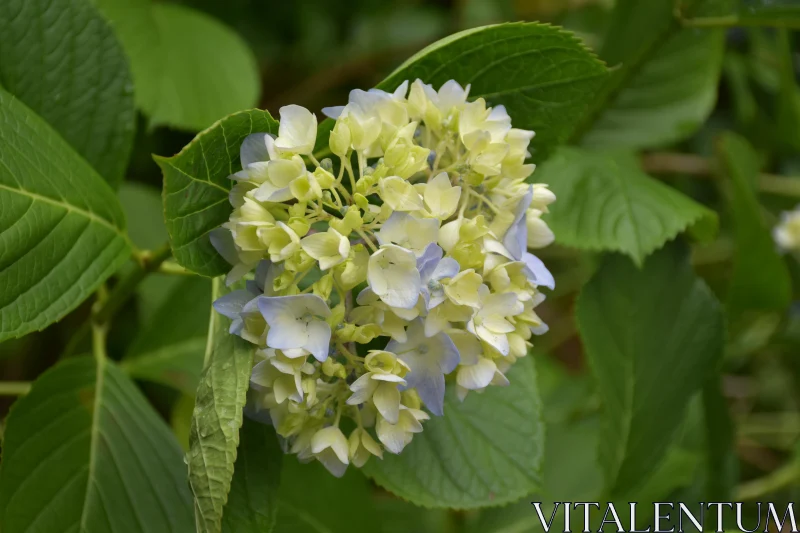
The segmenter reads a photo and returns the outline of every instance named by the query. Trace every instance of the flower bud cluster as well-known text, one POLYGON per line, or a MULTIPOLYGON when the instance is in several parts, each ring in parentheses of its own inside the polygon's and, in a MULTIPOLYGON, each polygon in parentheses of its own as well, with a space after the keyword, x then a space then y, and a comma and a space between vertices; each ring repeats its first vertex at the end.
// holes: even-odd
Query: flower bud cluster
POLYGON ((231 332, 254 344, 257 362, 253 369, 247 408, 249 415, 272 423, 290 451, 303 460, 319 459, 334 475, 342 475, 350 462, 360 468, 371 456, 401 452, 432 414, 443 416, 446 380, 460 399, 493 385, 507 385, 506 370, 531 347, 531 337, 548 331, 534 309, 544 300, 540 287, 554 288, 554 279, 539 259, 527 251, 549 245, 554 236, 541 217, 556 198, 546 185, 527 183, 535 165, 526 164, 533 132, 513 128, 504 106, 488 107, 483 98, 467 101, 469 89, 449 80, 438 91, 418 80, 393 92, 353 90, 346 106, 322 110, 335 121, 328 137, 331 157, 318 161, 313 152, 318 133, 317 117, 294 104, 281 109, 279 135, 255 134, 246 138, 241 149, 242 170, 230 176, 236 182, 229 196, 234 209, 228 222, 212 233, 212 243, 233 266, 227 280, 231 284, 255 269, 245 289, 234 291, 215 301, 215 309, 232 319, 231 332))

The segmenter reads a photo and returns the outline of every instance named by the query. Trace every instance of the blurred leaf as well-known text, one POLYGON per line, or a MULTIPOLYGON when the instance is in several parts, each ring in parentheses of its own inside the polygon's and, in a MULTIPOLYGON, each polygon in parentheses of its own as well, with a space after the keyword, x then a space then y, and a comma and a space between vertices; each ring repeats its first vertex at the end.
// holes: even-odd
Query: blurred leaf
POLYGON ((136 221, 128 229, 129 236, 134 245, 141 249, 155 249, 165 243, 168 237, 163 217, 163 209, 160 191, 153 187, 135 182, 123 182, 117 194, 125 214, 126 219, 136 221))
POLYGON ((650 177, 641 171, 638 160, 631 152, 600 152, 565 147, 560 149, 546 162, 538 168, 535 177, 538 182, 548 183, 558 199, 550 208, 550 213, 544 217, 555 233, 557 241, 562 245, 584 249, 618 251, 630 256, 640 266, 645 257, 687 228, 704 241, 713 238, 717 228, 717 217, 715 213, 674 189, 650 177))
POLYGON ((101 12, 111 21, 129 59, 136 86, 136 105, 149 117, 151 126, 165 125, 191 131, 200 131, 225 115, 256 106, 260 91, 260 79, 256 59, 248 46, 237 33, 219 21, 201 12, 185 6, 158 3, 147 0, 94 0, 101 12))
POLYGON ((448 388, 444 417, 433 417, 400 455, 385 454, 382 461, 371 460, 363 470, 380 485, 406 500, 425 507, 448 507, 462 509, 504 504, 515 500, 540 488, 544 440, 544 429, 541 417, 541 405, 533 362, 529 357, 517 362, 508 375, 511 385, 507 387, 491 387, 485 393, 469 395, 463 403, 459 402, 452 387, 448 388))
MULTIPOLYGON (((195 511, 198 533, 217 533, 221 531, 221 520, 233 477, 243 411, 252 365, 253 346, 237 336, 229 334, 230 320, 214 312, 210 321, 205 365, 197 392, 190 436, 190 450, 188 455, 189 481, 195 500, 195 511)), ((215 278, 212 287, 212 301, 229 292, 220 278, 215 278)))
POLYGON ((717 142, 717 152, 723 172, 730 178, 729 204, 734 223, 736 243, 730 286, 728 293, 728 306, 734 314, 746 309, 785 309, 791 300, 791 282, 787 266, 776 250, 776 246, 762 216, 756 190, 760 164, 758 156, 744 139, 732 133, 726 133, 717 142))
MULTIPOLYGON (((788 151, 795 152, 800 149, 800 92, 796 81, 794 51, 790 33, 785 29, 780 29, 776 31, 777 39, 777 50, 779 62, 779 68, 780 84, 777 105, 778 138, 788 151)), ((800 5, 796 11, 798 26, 800 28, 800 5)))
POLYGON ((122 209, 113 192, 97 173, 53 130, 19 100, 0 89, 0 238, 0 341, 30 333, 59 320, 74 309, 125 262, 130 252, 122 209))
POLYGON ((275 433, 272 427, 244 418, 240 433, 240 438, 231 486, 222 519, 222 531, 226 533, 249 533, 253 532, 266 533, 272 531, 275 524, 278 511, 277 491, 280 481, 283 452, 280 447, 275 433))
POLYGON ((34 384, 30 394, 17 401, 8 418, 3 444, 3 461, 0 470, 0 520, 6 533, 98 530, 103 531, 190 531, 193 527, 190 495, 185 482, 185 471, 178 445, 168 428, 129 379, 110 361, 81 357, 63 361, 43 374, 34 384))
POLYGON ((795 0, 706 0, 707 7, 696 17, 686 17, 688 22, 700 25, 715 25, 770 26, 800 29, 800 4, 795 0))
POLYGON ((135 98, 136 106, 148 115, 158 108, 166 72, 166 62, 163 38, 156 23, 153 4, 150 0, 91 0, 105 18, 111 22, 114 31, 126 54, 135 86, 135 98))
POLYGON ((752 123, 758 112, 758 105, 749 82, 749 75, 747 69, 746 61, 742 55, 732 51, 728 51, 725 56, 724 65, 724 71, 728 86, 731 92, 736 119, 742 126, 746 126, 752 123))
POLYGON ((490 105, 505 105, 516 127, 536 131, 536 136, 531 143, 531 151, 535 160, 541 160, 547 152, 570 136, 575 125, 607 76, 607 69, 573 34, 552 26, 535 23, 515 23, 484 27, 463 31, 436 42, 413 56, 377 86, 381 89, 392 90, 405 80, 413 81, 418 78, 438 88, 451 78, 464 85, 471 84, 470 98, 484 97, 490 105))
POLYGON ((731 501, 738 478, 738 460, 736 454, 736 430, 732 417, 722 390, 722 381, 720 376, 712 376, 707 381, 703 388, 702 396, 703 400, 706 449, 706 495, 707 501, 731 501))
POLYGON ((196 136, 194 140, 173 157, 153 156, 164 174, 164 212, 174 257, 185 268, 205 276, 216 276, 227 272, 231 266, 215 251, 208 237, 209 232, 226 222, 232 209, 228 200, 228 194, 231 184, 230 175, 241 169, 239 154, 239 149, 246 135, 257 132, 277 133, 278 124, 266 111, 248 110, 228 116, 196 136))
POLYGON ((335 478, 317 461, 307 464, 300 464, 295 457, 288 457, 283 463, 280 488, 278 493, 279 507, 275 533, 372 533, 379 531, 381 521, 372 502, 373 496, 369 481, 358 469, 349 468, 342 478, 335 478))
POLYGON ((162 46, 159 52, 163 57, 164 65, 163 76, 158 80, 144 79, 145 83, 159 83, 158 88, 147 88, 146 91, 159 94, 153 102, 156 107, 143 109, 149 115, 152 126, 163 124, 181 129, 197 131, 207 127, 226 115, 256 106, 260 92, 260 78, 255 58, 245 42, 233 31, 216 20, 198 11, 182 6, 170 4, 154 3, 152 9, 162 46))
POLYGON ((189 395, 195 395, 203 365, 203 357, 208 333, 211 296, 211 284, 209 279, 194 277, 186 277, 181 279, 165 298, 162 305, 153 316, 150 322, 144 325, 131 345, 121 365, 124 370, 133 378, 149 380, 173 387, 189 395))
POLYGON ((675 0, 618 0, 600 56, 611 66, 616 67, 602 91, 593 100, 581 131, 583 145, 595 147, 614 147, 647 148, 670 144, 687 138, 701 126, 714 108, 723 55, 724 35, 720 29, 683 29, 673 15, 675 0))
POLYGON ((88 0, 4 0, 0 5, 0 48, 3 60, 0 64, 0 84, 48 122, 112 186, 119 185, 126 167, 132 146, 135 123, 133 85, 124 53, 111 28, 88 0))
POLYGON ((609 257, 579 295, 576 313, 580 332, 604 407, 600 440, 600 459, 606 474, 606 491, 610 496, 620 495, 641 486, 665 453, 671 436, 681 422, 689 398, 698 391, 721 356, 723 345, 723 321, 720 306, 705 284, 693 274, 682 247, 671 245, 647 259, 641 271, 627 259, 618 255, 609 257))

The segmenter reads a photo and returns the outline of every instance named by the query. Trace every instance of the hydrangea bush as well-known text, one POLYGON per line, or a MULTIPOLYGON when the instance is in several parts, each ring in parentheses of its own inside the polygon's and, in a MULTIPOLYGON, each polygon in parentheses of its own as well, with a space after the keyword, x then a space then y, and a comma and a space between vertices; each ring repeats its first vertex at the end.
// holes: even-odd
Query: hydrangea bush
POLYGON ((359 468, 372 456, 401 452, 431 415, 444 416, 444 392, 448 380, 462 400, 470 391, 481 392, 487 387, 509 385, 504 372, 530 349, 532 336, 544 334, 548 328, 534 310, 545 298, 542 288, 554 289, 553 276, 530 250, 550 245, 554 236, 541 217, 556 198, 546 185, 527 183, 535 165, 525 163, 534 132, 514 128, 504 106, 489 107, 483 97, 468 102, 469 88, 450 80, 437 90, 419 79, 392 92, 352 90, 347 106, 324 109, 335 122, 328 143, 335 158, 318 161, 312 154, 318 132, 317 116, 296 104, 281 108, 278 136, 261 133, 248 136, 241 146, 241 170, 230 177, 236 182, 229 195, 233 209, 229 221, 211 235, 215 247, 233 266, 226 280, 230 285, 254 270, 245 287, 218 298, 213 307, 232 321, 230 332, 253 343, 256 354, 247 409, 250 416, 272 423, 290 451, 302 460, 319 459, 333 475, 341 476, 350 462, 359 468))
MULTIPOLYGON (((636 0, 514 3, 506 9, 473 9, 463 2, 292 2, 192 8, 189 3, 139 0, 1 0, 0 5, 0 392, 0 532, 11 533, 66 531, 282 532, 308 530, 350 533, 527 530, 560 510, 531 500, 610 501, 681 502, 703 519, 703 502, 795 502, 800 448, 792 451, 798 405, 800 180, 795 176, 800 145, 796 61, 800 9, 792 1, 636 0), (342 87, 370 82, 418 38, 429 42, 369 90, 354 90, 344 106, 319 111, 282 103, 336 101, 342 87), (562 21, 567 27, 532 21, 477 26, 504 13, 562 21), (290 57, 292 80, 267 79, 290 57), (753 469, 752 453, 772 459, 753 469), (232 28, 247 30, 249 46, 232 28)), ((614 521, 659 529, 632 508, 614 521)), ((586 523, 612 522, 587 506, 586 523)), ((736 522, 757 523, 752 507, 736 522)), ((699 529, 729 530, 731 525, 703 523, 699 529)))

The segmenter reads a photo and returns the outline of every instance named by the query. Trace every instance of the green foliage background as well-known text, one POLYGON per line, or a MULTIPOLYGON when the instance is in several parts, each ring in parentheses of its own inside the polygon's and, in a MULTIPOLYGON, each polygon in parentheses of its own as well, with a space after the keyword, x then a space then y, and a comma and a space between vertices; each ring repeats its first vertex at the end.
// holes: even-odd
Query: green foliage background
MULTIPOLYGON (((793 0, 483 0, 301 1, 3 0, 0 4, 0 402, 3 435, 0 468, 0 530, 9 533, 70 531, 337 532, 527 532, 541 529, 530 502, 592 501, 797 501, 800 496, 800 370, 799 256, 778 253, 770 233, 780 212, 800 203, 799 1, 793 0), (506 106, 516 126, 537 131, 531 149, 536 182, 548 183, 559 198, 546 217, 557 243, 538 254, 555 275, 557 287, 540 309, 551 329, 509 375, 512 385, 471 396, 463 403, 448 395, 445 417, 429 421, 407 450, 335 479, 317 464, 303 465, 283 454, 272 429, 243 417, 252 355, 209 304, 226 290, 219 277, 227 268, 206 237, 230 215, 228 175, 237 170, 240 143, 250 132, 277 132, 277 108, 295 102, 318 113, 323 106, 342 104, 354 87, 391 89, 416 77, 436 86, 450 79, 472 84, 471 96, 506 106)), ((316 155, 326 156, 328 120, 321 126, 316 155)))

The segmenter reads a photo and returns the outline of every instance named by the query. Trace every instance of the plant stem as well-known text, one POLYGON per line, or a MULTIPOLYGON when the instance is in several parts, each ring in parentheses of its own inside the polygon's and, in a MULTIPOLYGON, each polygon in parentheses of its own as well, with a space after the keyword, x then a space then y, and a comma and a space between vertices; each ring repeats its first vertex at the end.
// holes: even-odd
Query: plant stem
POLYGON ((133 293, 140 282, 150 273, 158 270, 164 261, 170 257, 171 251, 168 243, 154 251, 136 251, 133 255, 136 262, 135 266, 121 278, 111 291, 107 294, 102 290, 98 291, 98 299, 93 307, 91 321, 84 322, 70 339, 61 357, 68 357, 75 354, 75 352, 93 328, 91 322, 101 325, 106 324, 128 299, 133 293))
POLYGON ((756 500, 763 496, 790 486, 800 481, 800 461, 794 460, 766 476, 741 484, 737 489, 734 497, 735 501, 756 500))
POLYGON ((107 358, 106 347, 106 342, 108 329, 107 324, 100 324, 92 322, 92 349, 95 359, 99 362, 104 360, 107 358))
POLYGON ((171 251, 168 243, 153 252, 140 252, 137 256, 137 264, 135 268, 119 281, 109 293, 107 298, 96 310, 93 314, 93 320, 99 324, 105 324, 117 312, 133 293, 140 282, 149 274, 159 268, 164 261, 170 257, 171 251))
MULTIPOLYGON (((666 152, 662 153, 653 153, 645 154, 642 158, 642 168, 647 172, 655 174, 680 174, 703 178, 709 178, 713 177, 715 169, 710 159, 698 155, 666 152)), ((760 174, 758 181, 758 189, 762 192, 784 196, 800 198, 800 178, 781 176, 770 174, 760 174)))
POLYGON ((173 261, 166 261, 158 267, 157 272, 166 274, 177 275, 184 275, 191 276, 196 275, 173 261))
POLYGON ((27 394, 30 390, 31 386, 31 382, 0 382, 0 396, 22 396, 27 394))

